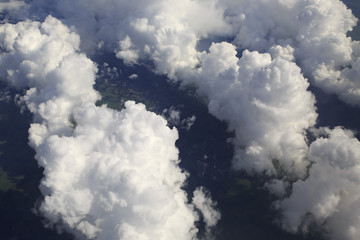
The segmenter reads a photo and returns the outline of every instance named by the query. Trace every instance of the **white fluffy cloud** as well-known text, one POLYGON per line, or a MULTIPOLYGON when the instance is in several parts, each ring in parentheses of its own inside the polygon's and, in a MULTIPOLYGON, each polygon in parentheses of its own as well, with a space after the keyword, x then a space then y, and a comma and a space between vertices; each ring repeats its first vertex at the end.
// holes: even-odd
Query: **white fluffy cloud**
POLYGON ((275 0, 267 1, 259 0, 257 1, 243 1, 239 2, 231 1, 225 1, 231 13, 227 17, 237 33, 235 42, 239 47, 253 50, 264 51, 269 51, 270 48, 278 44, 284 46, 289 45, 295 49, 294 54, 296 61, 301 65, 302 69, 315 85, 330 93, 335 93, 343 100, 351 104, 359 105, 360 100, 359 85, 355 79, 359 78, 357 71, 352 69, 357 68, 357 63, 359 47, 357 42, 353 42, 346 34, 357 24, 357 20, 340 0, 312 0, 308 1, 300 0, 287 1, 275 0), (352 72, 350 78, 348 71, 352 72))
POLYGON ((123 40, 119 41, 119 45, 120 49, 116 51, 115 50, 116 56, 116 57, 123 60, 125 64, 131 65, 138 62, 139 55, 136 50, 133 50, 132 47, 133 45, 129 36, 126 36, 123 40))
POLYGON ((57 223, 61 219, 69 228, 78 230, 89 238, 109 239, 193 239, 196 235, 197 230, 194 223, 197 219, 193 206, 187 203, 187 197, 182 188, 187 175, 177 166, 178 160, 178 151, 175 145, 178 135, 175 129, 171 130, 166 125, 166 121, 161 117, 146 110, 144 105, 127 102, 124 111, 118 112, 102 107, 90 107, 78 109, 73 115, 77 125, 73 136, 69 137, 50 136, 38 149, 36 157, 45 170, 45 176, 41 187, 46 197, 39 210, 53 223, 57 223))
POLYGON ((30 130, 30 142, 35 147, 39 145, 50 134, 55 133, 68 134, 71 132, 70 123, 70 116, 74 108, 89 103, 95 103, 99 98, 99 94, 91 87, 95 82, 96 65, 83 54, 76 53, 79 48, 79 37, 65 26, 58 20, 52 17, 48 17, 43 23, 26 21, 15 24, 5 24, 0 26, 0 45, 3 52, 0 59, 1 71, 1 75, 3 79, 7 79, 10 83, 19 89, 25 88, 28 89, 22 99, 29 109, 34 115, 36 123, 32 124, 30 130))
POLYGON ((351 240, 359 239, 360 235, 360 214, 359 210, 360 198, 359 184, 360 182, 360 142, 356 139, 351 131, 338 127, 332 130, 328 129, 323 129, 325 136, 319 138, 311 144, 308 157, 313 163, 309 173, 309 177, 305 181, 299 180, 293 184, 293 190, 291 196, 281 201, 278 206, 283 212, 283 227, 288 230, 296 232, 297 230, 307 231, 311 225, 323 226, 329 234, 329 238, 338 240, 342 239, 351 240))
POLYGON ((215 209, 216 207, 216 202, 214 202, 204 188, 200 187, 194 191, 193 202, 196 208, 200 211, 205 223, 206 227, 207 239, 213 239, 214 237, 211 232, 212 228, 212 227, 216 226, 217 222, 220 220, 221 216, 220 212, 215 209))
MULTIPOLYGON (((105 106, 97 107, 94 103, 99 99, 99 95, 94 89, 96 66, 92 61, 79 51, 79 36, 50 15, 43 23, 27 21, 14 24, 5 24, 0 26, 0 44, 2 51, 0 55, 1 77, 19 89, 26 88, 22 101, 34 115, 35 121, 29 129, 30 144, 35 148, 37 161, 44 169, 44 177, 40 186, 44 199, 39 209, 48 222, 73 233, 81 238, 112 239, 196 239, 197 233, 195 222, 199 220, 195 204, 189 203, 186 192, 182 188, 188 175, 178 167, 178 151, 174 144, 178 137, 177 130, 169 128, 165 119, 146 110, 144 105, 127 102, 121 112, 109 109, 105 106)), ((218 222, 218 215, 213 215, 214 219, 206 215, 205 221, 218 222)), ((214 204, 210 205, 205 210, 210 211, 214 204)), ((202 194, 199 189, 195 194, 202 194)))
POLYGON ((314 106, 315 100, 311 93, 307 91, 308 81, 301 75, 300 68, 279 54, 273 58, 268 54, 262 54, 245 50, 240 59, 236 57, 235 46, 225 43, 213 44, 210 48, 210 52, 201 56, 202 65, 197 70, 194 77, 201 93, 208 97, 210 112, 220 119, 228 122, 230 127, 236 134, 234 167, 238 169, 245 169, 251 172, 259 173, 264 172, 276 175, 276 170, 272 160, 277 160, 285 171, 299 177, 305 176, 306 167, 309 163, 306 159, 307 146, 304 131, 315 124, 317 115, 314 106))

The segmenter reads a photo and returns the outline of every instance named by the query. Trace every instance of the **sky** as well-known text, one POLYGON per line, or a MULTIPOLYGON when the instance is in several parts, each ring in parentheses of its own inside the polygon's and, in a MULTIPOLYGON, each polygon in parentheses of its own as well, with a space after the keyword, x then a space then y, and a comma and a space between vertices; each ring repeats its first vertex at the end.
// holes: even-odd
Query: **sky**
MULTIPOLYGON (((39 184, 43 199, 37 210, 48 224, 71 234, 80 239, 216 239, 216 227, 221 218, 221 211, 209 190, 200 185, 189 195, 184 189, 190 174, 180 166, 179 150, 176 145, 179 135, 175 126, 189 130, 196 121, 196 116, 182 118, 180 111, 172 107, 158 114, 148 109, 145 104, 127 100, 122 109, 112 109, 106 105, 96 104, 103 97, 94 87, 99 68, 98 55, 109 54, 128 67, 144 66, 158 76, 164 76, 182 89, 190 86, 196 88, 196 95, 204 101, 210 114, 227 124, 228 131, 235 133, 231 141, 233 149, 232 171, 266 179, 263 188, 275 198, 271 205, 279 214, 274 221, 278 227, 290 233, 307 233, 315 228, 327 239, 355 240, 360 238, 360 177, 360 143, 357 137, 358 127, 325 125, 320 102, 329 97, 355 113, 360 104, 360 42, 356 40, 356 33, 349 34, 359 21, 341 0, 191 0, 179 1, 65 0, 31 0, 26 1, 4 1, 0 3, 1 18, 0 33, 0 79, 19 91, 14 101, 23 109, 30 111, 34 119, 28 130, 28 143, 36 152, 35 158, 44 171, 43 178, 39 184), (205 234, 200 234, 203 225, 205 234)), ((128 78, 137 79, 140 74, 135 72, 128 78)))

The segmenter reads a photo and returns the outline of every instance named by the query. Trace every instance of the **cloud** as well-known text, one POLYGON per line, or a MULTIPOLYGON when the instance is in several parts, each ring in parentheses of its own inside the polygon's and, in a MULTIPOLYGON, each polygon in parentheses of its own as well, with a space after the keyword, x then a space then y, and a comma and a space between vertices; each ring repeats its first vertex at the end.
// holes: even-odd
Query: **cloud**
POLYGON ((139 55, 136 50, 133 50, 132 47, 133 45, 129 36, 126 36, 123 40, 119 41, 119 45, 120 49, 117 51, 115 51, 116 55, 116 57, 123 60, 125 64, 130 65, 137 63, 139 56, 139 55))
MULTIPOLYGON (((175 145, 178 135, 177 130, 169 128, 165 119, 147 110, 143 104, 125 102, 125 109, 120 112, 110 109, 105 106, 98 107, 94 103, 101 97, 93 88, 97 66, 79 50, 79 36, 52 16, 48 16, 43 23, 29 21, 0 25, 0 44, 2 52, 0 56, 1 77, 19 89, 27 89, 21 100, 34 115, 34 121, 29 130, 29 139, 31 146, 35 148, 37 161, 44 169, 44 177, 39 185, 44 197, 39 210, 49 223, 73 233, 81 238, 114 239, 196 239, 198 230, 195 223, 199 219, 195 204, 190 203, 186 193, 183 189, 188 174, 179 167, 178 150, 175 145)), ((212 204, 207 208, 208 212, 216 205, 212 204)), ((194 194, 202 194, 200 189, 194 194)), ((206 217, 206 221, 211 221, 211 217, 206 217)))
POLYGON ((0 11, 9 10, 18 10, 20 8, 25 6, 26 5, 24 1, 11 1, 7 2, 1 2, 0 5, 0 11))
POLYGON ((29 7, 32 16, 47 16, 50 12, 70 26, 74 26, 82 39, 81 48, 89 54, 96 52, 99 46, 110 52, 115 52, 118 57, 128 64, 133 64, 139 61, 149 59, 156 65, 155 71, 176 79, 175 73, 177 69, 190 68, 197 64, 196 45, 199 38, 229 32, 231 29, 223 18, 224 11, 216 0, 206 1, 194 1, 188 0, 179 2, 175 0, 167 1, 117 1, 113 0, 102 2, 92 0, 88 1, 79 0, 73 1, 64 0, 54 1, 50 4, 43 0, 34 0, 29 7))
POLYGON ((353 105, 359 105, 359 86, 355 80, 354 75, 358 76, 356 69, 359 49, 358 43, 347 36, 347 32, 351 30, 357 24, 357 20, 342 2, 338 0, 304 1, 299 0, 291 1, 281 1, 277 0, 267 1, 258 0, 260 1, 242 1, 238 4, 233 1, 224 1, 230 12, 227 18, 237 33, 235 41, 236 45, 242 48, 260 51, 268 51, 275 45, 279 45, 283 46, 290 45, 294 50, 295 61, 301 66, 304 73, 309 77, 313 84, 329 93, 335 93, 344 101, 353 105), (349 77, 349 71, 352 72, 352 77, 349 77))
POLYGON ((129 77, 129 79, 133 79, 131 80, 136 79, 138 78, 138 75, 136 74, 131 74, 129 77))
POLYGON ((319 138, 311 144, 308 157, 313 163, 310 169, 309 176, 305 181, 300 180, 294 183, 292 193, 289 197, 279 202, 279 207, 282 211, 283 215, 283 227, 288 230, 295 232, 299 230, 307 232, 312 225, 321 226, 329 233, 329 239, 341 239, 352 240, 360 238, 359 225, 360 221, 359 216, 360 193, 358 188, 359 184, 360 154, 360 142, 354 137, 353 132, 338 127, 332 130, 326 128, 323 131, 325 136, 319 138))
POLYGON ((28 15, 28 6, 24 1, 10 0, 6 1, 6 0, 0 2, 0 18, 1 22, 16 21, 20 19, 25 19, 28 15))
POLYGON ((227 121, 231 130, 235 130, 235 151, 234 168, 239 169, 245 169, 250 172, 255 173, 265 172, 271 175, 277 175, 277 170, 274 165, 274 160, 278 161, 281 167, 288 173, 298 177, 304 177, 309 163, 306 159, 307 146, 305 134, 305 130, 314 125, 317 117, 314 106, 315 100, 311 93, 307 91, 308 81, 302 76, 300 68, 280 55, 274 58, 269 54, 262 54, 245 50, 240 59, 236 56, 237 52, 234 45, 224 43, 213 44, 210 48, 209 53, 201 56, 201 67, 197 69, 194 79, 199 88, 199 92, 208 98, 210 112, 219 119, 227 121))
POLYGON ((196 208, 200 211, 205 223, 206 227, 206 228, 207 239, 211 239, 215 238, 211 231, 213 227, 217 224, 221 217, 220 213, 216 208, 217 203, 212 200, 210 195, 203 187, 199 187, 194 191, 193 202, 196 208))
POLYGON ((77 53, 79 45, 79 38, 76 34, 72 32, 58 20, 52 17, 48 17, 43 23, 26 21, 15 24, 5 24, 0 26, 0 39, 2 52, 0 60, 2 78, 7 80, 18 89, 27 88, 25 95, 21 98, 28 108, 34 115, 35 123, 31 125, 29 138, 32 146, 37 147, 49 135, 54 133, 69 134, 71 131, 69 118, 74 108, 89 103, 95 103, 99 98, 99 94, 91 87, 95 82, 96 65, 83 54, 77 53))
POLYGON ((168 109, 163 110, 163 114, 165 118, 166 118, 169 123, 175 126, 180 124, 181 120, 180 118, 181 112, 174 107, 173 106, 168 109))
POLYGON ((187 176, 178 166, 178 151, 175 145, 178 135, 176 130, 169 129, 165 120, 153 113, 146 111, 144 105, 127 102, 123 111, 117 112, 103 107, 99 108, 94 106, 77 110, 73 115, 77 125, 73 137, 50 136, 38 149, 36 157, 45 170, 45 177, 40 186, 46 198, 39 209, 51 223, 57 223, 60 219, 72 230, 77 230, 89 238, 106 239, 193 239, 196 235, 197 230, 194 223, 197 219, 193 206, 187 203, 186 193, 181 189, 187 176))
POLYGON ((176 126, 177 128, 189 130, 195 122, 196 121, 196 117, 195 115, 191 115, 193 116, 187 118, 181 119, 181 111, 172 106, 168 109, 164 109, 162 113, 162 115, 167 121, 170 126, 176 126))

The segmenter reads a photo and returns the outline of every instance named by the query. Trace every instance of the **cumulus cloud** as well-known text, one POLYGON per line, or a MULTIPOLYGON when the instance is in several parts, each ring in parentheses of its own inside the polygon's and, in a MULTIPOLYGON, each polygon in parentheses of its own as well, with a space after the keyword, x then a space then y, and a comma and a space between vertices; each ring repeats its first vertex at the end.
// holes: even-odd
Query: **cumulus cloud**
POLYGON ((274 0, 270 1, 258 0, 260 1, 243 1, 235 4, 235 1, 224 1, 230 12, 227 18, 237 33, 235 41, 236 45, 243 48, 260 51, 268 51, 275 45, 280 45, 284 46, 289 45, 295 49, 294 54, 296 61, 301 65, 302 69, 315 85, 330 93, 335 93, 343 100, 348 103, 355 105, 359 105, 359 87, 357 81, 352 77, 347 76, 349 71, 358 78, 357 71, 352 71, 356 67, 359 49, 358 43, 347 37, 347 32, 351 30, 357 24, 357 20, 342 2, 338 0, 305 1, 301 0, 287 1, 274 0))
POLYGON ((240 59, 236 56, 237 52, 234 45, 225 42, 211 45, 209 54, 203 54, 200 59, 202 64, 195 74, 200 93, 208 97, 209 105, 209 111, 219 119, 227 121, 231 129, 236 131, 234 168, 239 169, 245 169, 251 172, 259 173, 264 172, 273 175, 277 174, 274 164, 275 159, 285 171, 298 177, 304 177, 309 163, 306 159, 307 145, 304 134, 306 129, 314 125, 317 117, 314 106, 315 100, 311 93, 307 91, 308 81, 302 76, 300 68, 287 60, 287 55, 283 58, 281 54, 273 58, 268 54, 262 54, 245 50, 240 59))
MULTIPOLYGON (((40 187, 44 197, 39 210, 49 223, 71 232, 81 238, 112 239, 195 239, 198 231, 194 223, 199 219, 195 204, 189 203, 186 192, 182 189, 188 174, 179 168, 178 149, 174 146, 178 136, 177 130, 169 128, 164 118, 146 110, 144 105, 127 102, 121 112, 109 109, 105 106, 97 107, 94 103, 101 97, 93 88, 97 69, 94 63, 79 51, 79 36, 53 17, 48 16, 43 23, 29 21, 0 25, 0 46, 2 51, 0 55, 1 77, 19 89, 27 89, 21 100, 34 115, 34 121, 29 130, 30 144, 35 148, 37 161, 44 169, 44 175, 40 187)), ((211 217, 206 217, 206 221, 211 221, 211 217)), ((201 194, 200 189, 194 194, 201 194)))
POLYGON ((133 44, 132 43, 130 37, 127 35, 123 40, 119 41, 119 50, 115 50, 116 56, 118 58, 123 60, 125 64, 131 65, 137 63, 139 56, 139 55, 136 50, 132 49, 133 44))
POLYGON ((360 201, 359 183, 360 155, 360 142, 354 136, 353 132, 339 127, 332 130, 328 129, 323 129, 324 135, 311 144, 308 157, 313 163, 309 173, 309 177, 304 181, 300 180, 294 183, 292 193, 289 197, 279 202, 279 207, 283 213, 283 228, 296 232, 297 230, 307 231, 311 225, 323 226, 328 233, 330 239, 341 239, 354 240, 360 237, 359 227, 360 219, 359 207, 360 201))
POLYGON ((193 239, 196 235, 197 230, 194 223, 197 219, 193 206, 187 203, 186 193, 181 189, 186 178, 186 174, 177 166, 178 160, 178 151, 175 145, 178 135, 175 129, 171 130, 166 125, 166 121, 159 116, 146 110, 144 105, 127 102, 125 111, 117 112, 103 107, 99 108, 94 106, 77 110, 74 115, 77 126, 72 137, 51 136, 38 148, 36 157, 45 170, 45 177, 41 186, 45 199, 40 208, 41 212, 53 223, 58 222, 60 218, 69 228, 78 230, 89 238, 106 239, 193 239))
POLYGON ((43 142, 44 138, 53 133, 70 134, 71 130, 70 125, 70 116, 74 108, 89 103, 95 103, 99 98, 99 94, 91 87, 94 83, 96 68, 95 64, 83 54, 76 53, 79 48, 79 37, 65 26, 58 20, 52 17, 48 17, 43 23, 26 21, 15 24, 5 24, 0 26, 0 47, 2 51, 0 61, 2 78, 7 80, 18 89, 26 88, 27 89, 24 95, 21 99, 27 106, 30 111, 34 114, 35 122, 30 128, 30 141, 32 146, 36 147, 43 142))

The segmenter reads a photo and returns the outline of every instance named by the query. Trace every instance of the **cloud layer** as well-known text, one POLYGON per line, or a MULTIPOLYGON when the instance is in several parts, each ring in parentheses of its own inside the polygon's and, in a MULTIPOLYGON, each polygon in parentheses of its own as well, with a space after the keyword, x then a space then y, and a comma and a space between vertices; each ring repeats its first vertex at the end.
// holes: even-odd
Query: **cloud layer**
MULTIPOLYGON (((213 208, 213 203, 204 192, 195 191, 194 204, 189 204, 181 187, 187 177, 177 166, 177 154, 174 146, 176 131, 168 129, 164 121, 145 110, 144 106, 131 103, 121 113, 93 106, 99 96, 92 88, 96 66, 85 54, 78 53, 80 49, 92 57, 99 51, 111 52, 127 65, 142 64, 151 65, 154 72, 166 75, 173 80, 197 85, 198 93, 206 98, 210 113, 229 124, 229 129, 235 131, 233 167, 254 174, 264 174, 274 178, 264 185, 281 199, 276 204, 282 212, 282 227, 290 232, 307 231, 311 224, 324 227, 333 239, 358 239, 358 212, 350 210, 359 207, 356 172, 358 141, 350 131, 341 128, 314 130, 326 136, 315 135, 316 139, 310 146, 305 132, 316 125, 315 97, 307 89, 311 84, 330 94, 335 94, 343 101, 356 107, 360 102, 360 43, 346 36, 358 21, 340 0, 244 0, 124 1, 66 0, 56 1, 34 0, 27 3, 14 2, 0 6, 11 19, 21 18, 19 13, 27 11, 29 19, 36 16, 43 20, 50 12, 74 29, 70 30, 53 17, 47 17, 43 23, 27 21, 15 25, 7 24, 0 26, 1 53, 1 76, 17 87, 29 89, 21 99, 34 114, 36 123, 29 129, 31 145, 40 150, 37 157, 49 175, 43 182, 43 191, 48 196, 41 208, 52 222, 64 221, 68 227, 91 237, 97 235, 109 238, 104 228, 109 225, 120 237, 129 239, 171 238, 172 225, 166 221, 181 222, 181 239, 192 239, 196 234, 194 223, 198 217, 193 208, 202 210, 205 223, 210 227, 215 224, 219 216, 213 208), (98 185, 88 183, 99 178, 111 183, 110 175, 115 174, 119 177, 120 190, 130 194, 120 197, 113 188, 107 195, 98 185), (100 158, 110 162, 109 152, 119 143, 124 150, 112 153, 121 166, 103 170, 97 163, 100 158), (62 168, 76 171, 79 176, 59 190, 62 168), (102 219, 108 209, 124 213, 124 219, 102 219), (165 174, 153 178, 149 170, 161 167, 172 173, 173 179, 165 174), (129 158, 136 162, 143 157, 148 159, 149 168, 131 164, 129 158), (151 223, 151 230, 161 225, 169 230, 148 232, 147 223, 151 223), (170 203, 170 207, 162 210, 155 202, 170 203), (153 214, 151 205, 163 213, 162 217, 153 214), (57 210, 53 207, 61 202, 69 204, 57 210), (154 139, 146 147, 140 139, 154 139), (81 159, 73 169, 71 159, 81 159), (157 136, 157 127, 168 134, 157 136), (71 150, 58 146, 80 146, 71 150), (158 190, 161 194, 154 195, 149 189, 158 190), (79 205, 85 198, 89 204, 79 205), (140 175, 146 179, 145 183, 139 180, 140 175), (157 154, 165 154, 158 158, 151 158, 157 154), (121 133, 115 126, 123 126, 121 133), (138 123, 143 131, 137 132, 138 123)), ((180 122, 178 114, 170 109, 169 118, 180 122)))

